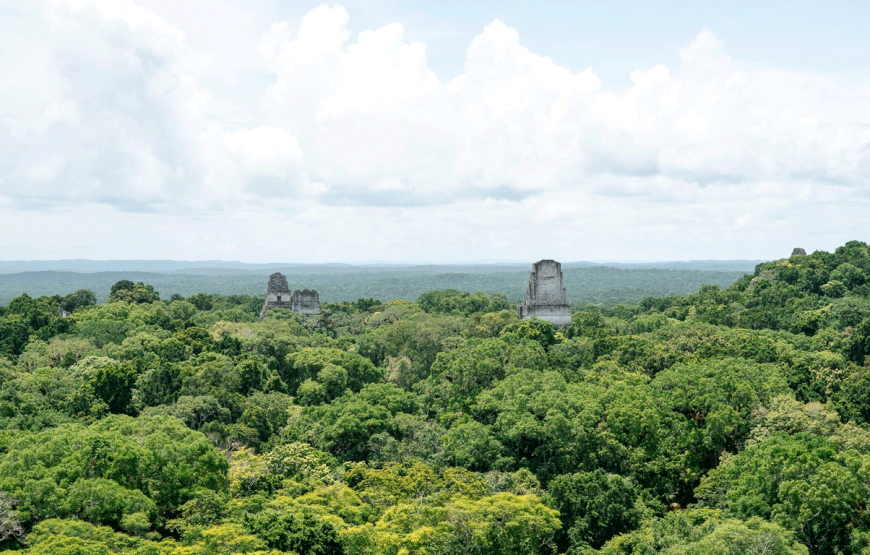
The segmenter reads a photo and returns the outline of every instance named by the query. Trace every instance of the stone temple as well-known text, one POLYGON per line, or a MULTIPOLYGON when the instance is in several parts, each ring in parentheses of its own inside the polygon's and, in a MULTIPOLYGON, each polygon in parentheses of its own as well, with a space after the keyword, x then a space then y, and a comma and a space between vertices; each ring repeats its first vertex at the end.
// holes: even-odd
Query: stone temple
POLYGON ((294 291, 291 302, 292 306, 291 309, 296 312, 308 315, 315 315, 320 314, 321 310, 320 309, 319 296, 316 290, 303 289, 294 291))
POLYGON ((556 327, 568 327, 571 323, 571 311, 566 299, 566 291, 563 285, 563 277, 560 263, 553 260, 541 260, 533 265, 524 304, 517 309, 520 319, 529 319, 533 317, 550 322, 556 327))
POLYGON ((259 318, 263 319, 270 309, 277 307, 284 308, 307 315, 312 314, 320 314, 319 296, 317 291, 306 289, 290 292, 286 278, 283 274, 276 272, 271 275, 268 281, 265 302, 259 318))

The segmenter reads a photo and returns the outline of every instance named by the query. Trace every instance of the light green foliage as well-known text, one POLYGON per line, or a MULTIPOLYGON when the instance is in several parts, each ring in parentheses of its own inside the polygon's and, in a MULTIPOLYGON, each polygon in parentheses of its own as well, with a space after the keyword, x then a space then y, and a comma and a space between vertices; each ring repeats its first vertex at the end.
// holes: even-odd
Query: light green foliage
POLYGON ((759 554, 780 555, 807 555, 807 548, 797 542, 790 533, 777 525, 758 518, 752 518, 745 521, 725 518, 716 510, 675 511, 662 519, 656 519, 645 524, 638 530, 611 540, 601 550, 601 555, 755 555, 759 554))
POLYGON ((475 336, 484 338, 491 337, 496 337, 509 325, 516 321, 516 313, 512 310, 508 309, 497 312, 493 312, 481 314, 476 320, 477 324, 474 328, 473 333, 475 336))
MULTIPOLYGON (((279 555, 274 551, 267 551, 267 542, 255 535, 247 533, 246 528, 238 524, 225 524, 204 529, 200 534, 201 540, 195 544, 191 552, 197 555, 227 555, 244 554, 279 555)), ((179 555, 189 551, 183 548, 176 551, 179 555)))
MULTIPOLYGON (((574 311, 570 328, 557 329, 540 320, 520 321, 502 296, 443 290, 426 293, 416 303, 402 300, 325 303, 318 319, 276 309, 258 321, 262 297, 203 294, 163 301, 145 284, 118 282, 110 302, 95 305, 86 290, 64 297, 17 297, 0 311, 0 548, 30 553, 115 553, 124 555, 335 554, 726 554, 838 555, 870 553, 870 430, 870 248, 852 241, 836 250, 765 263, 736 283, 704 286, 688 297, 649 297, 635 306, 586 306, 574 311), (57 306, 74 307, 72 317, 60 318, 57 306)), ((629 270, 598 270, 615 280, 629 270)), ((661 279, 682 279, 680 272, 666 272, 661 279)))
POLYGON ((48 342, 42 341, 31 341, 17 361, 20 368, 31 371, 41 367, 70 367, 85 357, 100 354, 92 342, 86 339, 71 337, 53 337, 48 342))
POLYGON ((32 546, 27 552, 32 553, 78 553, 73 549, 77 543, 83 547, 79 553, 107 553, 124 551, 136 547, 139 543, 136 539, 113 531, 109 526, 96 526, 82 521, 70 520, 49 519, 36 524, 27 538, 27 543, 32 546))
POLYGON ((47 518, 77 515, 92 522, 118 524, 124 515, 140 512, 160 517, 170 514, 191 497, 196 489, 201 487, 216 490, 226 486, 227 462, 203 436, 190 431, 174 418, 135 418, 115 416, 89 426, 67 425, 34 434, 18 434, 11 439, 0 459, 0 490, 6 491, 21 502, 18 508, 23 521, 31 522, 47 518))
POLYGON ((508 493, 501 493, 477 499, 459 498, 442 506, 416 508, 412 505, 398 505, 388 510, 375 524, 347 529, 342 534, 348 553, 355 555, 380 553, 417 555, 454 554, 482 554, 531 555, 545 552, 552 544, 551 535, 560 527, 557 512, 544 506, 535 495, 518 496, 508 493))
POLYGON ((305 443, 295 442, 280 446, 260 456, 243 449, 234 454, 230 470, 230 491, 238 497, 248 496, 258 492, 273 492, 287 487, 297 492, 307 492, 333 481, 330 470, 336 463, 333 458, 305 443))
POLYGON ((70 319, 75 322, 76 330, 79 335, 89 339, 99 348, 112 343, 121 344, 127 333, 133 326, 128 319, 131 313, 131 305, 123 302, 114 302, 101 305, 92 309, 75 313, 70 319))
POLYGON ((612 334, 614 330, 608 329, 604 316, 598 311, 592 309, 573 311, 571 319, 572 323, 570 330, 570 335, 597 339, 612 334))
POLYGON ((279 551, 267 550, 265 541, 247 532, 245 528, 238 524, 227 524, 203 528, 197 532, 196 539, 179 543, 169 539, 160 542, 137 538, 114 532, 109 527, 97 527, 84 522, 50 519, 36 525, 26 541, 30 547, 21 552, 30 555, 109 555, 117 553, 123 555, 234 555, 239 554, 280 555, 279 551))
POLYGON ((756 443, 767 437, 772 433, 780 431, 791 433, 809 432, 821 436, 829 437, 842 427, 838 415, 819 403, 812 403, 804 404, 787 395, 780 395, 773 398, 767 403, 767 407, 759 407, 754 416, 757 423, 752 432, 752 440, 756 443))
POLYGON ((471 294, 453 289, 431 291, 421 294, 417 302, 424 311, 434 313, 456 314, 466 316, 479 313, 489 313, 496 312, 510 308, 507 298, 502 294, 494 294, 488 297, 480 293, 471 294))

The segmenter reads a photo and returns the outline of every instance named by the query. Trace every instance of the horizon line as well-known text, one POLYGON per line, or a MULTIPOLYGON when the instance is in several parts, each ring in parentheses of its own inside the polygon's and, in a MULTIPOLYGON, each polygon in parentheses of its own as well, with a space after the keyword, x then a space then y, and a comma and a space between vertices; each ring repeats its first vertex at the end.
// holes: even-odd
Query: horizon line
POLYGON ((68 259, 28 259, 0 260, 0 264, 53 263, 87 262, 96 263, 167 263, 213 264, 272 265, 313 266, 324 265, 346 265, 350 266, 383 265, 417 266, 430 265, 531 264, 543 260, 555 260, 561 264, 589 263, 596 264, 645 264, 668 263, 712 262, 762 262, 776 259, 737 258, 671 259, 585 259, 560 261, 553 258, 541 258, 533 261, 529 260, 490 259, 449 261, 397 261, 375 260, 349 261, 291 262, 287 261, 273 262, 248 262, 236 260, 209 259, 205 260, 153 259, 105 259, 72 258, 68 259))

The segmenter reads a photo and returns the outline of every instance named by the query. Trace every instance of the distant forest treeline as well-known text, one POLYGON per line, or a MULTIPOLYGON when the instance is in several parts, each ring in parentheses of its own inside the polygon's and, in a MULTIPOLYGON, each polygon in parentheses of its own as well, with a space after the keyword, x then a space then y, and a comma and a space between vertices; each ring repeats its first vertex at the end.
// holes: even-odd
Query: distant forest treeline
MULTIPOLYGON (((124 279, 152 284, 166 298, 178 294, 185 297, 197 293, 263 295, 270 272, 280 271, 286 275, 291 288, 312 288, 319 291, 322 302, 352 301, 361 298, 416 300, 425 291, 450 288, 469 292, 502 293, 513 303, 522 302, 532 265, 500 264, 404 266, 299 265, 292 266, 227 263, 229 267, 218 268, 203 262, 202 266, 184 268, 176 266, 190 263, 155 261, 153 266, 160 271, 144 271, 148 261, 99 262, 93 261, 58 261, 48 268, 76 268, 76 271, 45 271, 41 262, 0 262, 0 306, 23 293, 34 296, 66 294, 82 289, 94 291, 101 302, 107 298, 112 284, 124 279), (93 271, 109 267, 111 271, 93 271), (19 271, 28 268, 40 271, 19 271)), ((609 306, 625 303, 636 303, 648 296, 689 295, 705 284, 716 284, 724 288, 754 269, 754 261, 700 261, 692 262, 663 263, 659 266, 632 264, 613 266, 573 263, 562 265, 569 302, 575 306, 594 304, 609 306)))

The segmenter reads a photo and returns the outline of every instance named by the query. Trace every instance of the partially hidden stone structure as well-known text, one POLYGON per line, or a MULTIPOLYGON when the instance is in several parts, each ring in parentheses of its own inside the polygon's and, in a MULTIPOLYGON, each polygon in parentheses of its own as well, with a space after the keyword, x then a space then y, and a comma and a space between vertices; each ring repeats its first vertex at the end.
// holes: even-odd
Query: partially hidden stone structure
POLYGON ((265 301, 260 317, 262 319, 270 309, 277 307, 289 309, 296 312, 308 315, 320 314, 319 296, 317 291, 307 289, 297 290, 291 293, 286 278, 283 274, 276 272, 271 275, 268 282, 265 301))
POLYGON ((268 282, 264 306, 259 317, 262 319, 270 309, 277 307, 292 309, 292 296, 286 278, 283 274, 276 272, 271 275, 268 282))
POLYGON ((556 327, 568 327, 571 323, 571 311, 566 299, 566 291, 563 285, 563 277, 560 263, 553 260, 542 260, 534 264, 525 298, 525 303, 517 308, 520 319, 528 319, 535 317, 552 323, 556 327))
POLYGON ((296 312, 308 315, 316 315, 320 313, 319 293, 315 290, 304 289, 300 290, 295 290, 293 294, 291 303, 292 305, 291 309, 296 312))
POLYGON ((804 248, 794 248, 791 254, 791 256, 801 255, 805 255, 807 254, 804 248))

